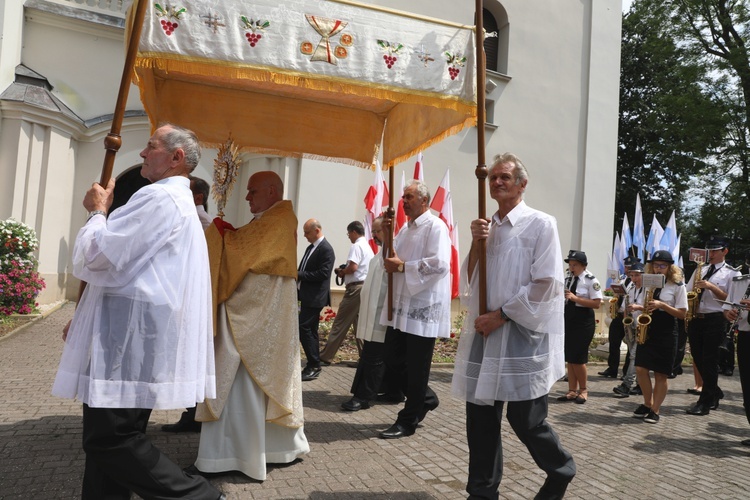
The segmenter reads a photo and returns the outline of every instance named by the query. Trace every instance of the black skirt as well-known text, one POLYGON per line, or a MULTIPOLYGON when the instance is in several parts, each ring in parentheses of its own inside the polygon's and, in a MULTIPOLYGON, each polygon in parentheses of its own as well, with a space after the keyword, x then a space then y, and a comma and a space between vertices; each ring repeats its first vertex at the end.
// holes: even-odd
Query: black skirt
POLYGON ((584 364, 588 363, 589 348, 595 332, 595 316, 593 308, 581 307, 577 307, 573 302, 566 304, 565 311, 565 344, 564 349, 566 362, 576 364, 584 364))
POLYGON ((673 369, 673 365, 677 350, 677 319, 663 311, 654 311, 651 315, 653 322, 649 325, 646 343, 637 345, 636 352, 635 365, 655 372, 669 375, 673 369))

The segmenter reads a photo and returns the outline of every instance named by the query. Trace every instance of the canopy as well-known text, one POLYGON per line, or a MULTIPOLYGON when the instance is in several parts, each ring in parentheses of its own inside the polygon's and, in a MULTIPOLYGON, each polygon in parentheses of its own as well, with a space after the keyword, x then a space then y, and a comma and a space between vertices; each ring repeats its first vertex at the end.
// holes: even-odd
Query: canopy
POLYGON ((135 79, 152 126, 166 120, 194 130, 203 143, 216 146, 226 141, 229 133, 242 149, 258 153, 332 160, 370 168, 382 143, 383 165, 387 168, 416 154, 420 150, 477 122, 474 27, 452 24, 340 0, 312 2, 303 0, 171 0, 149 3, 135 65, 135 79))

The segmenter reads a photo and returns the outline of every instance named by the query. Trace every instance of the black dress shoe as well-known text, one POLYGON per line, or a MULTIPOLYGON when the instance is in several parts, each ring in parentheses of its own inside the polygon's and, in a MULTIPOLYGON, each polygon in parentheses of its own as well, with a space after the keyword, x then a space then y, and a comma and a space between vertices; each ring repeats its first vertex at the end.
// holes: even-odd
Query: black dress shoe
POLYGON ((366 409, 370 408, 369 401, 364 400, 354 397, 353 397, 348 401, 342 403, 341 408, 344 410, 353 412, 358 411, 362 409, 366 409))
POLYGON ((746 446, 750 446, 750 439, 745 439, 740 442, 741 445, 746 446))
POLYGON ((568 485, 572 479, 572 478, 565 480, 556 480, 554 481, 549 478, 547 478, 537 494, 534 498, 534 500, 559 500, 563 499, 568 485))
POLYGON ((729 377, 733 376, 733 369, 729 368, 727 368, 720 370, 720 374, 725 376, 729 376, 729 377))
POLYGON ((162 431, 167 432, 175 433, 190 432, 201 432, 201 423, 190 420, 190 421, 181 419, 177 423, 173 424, 166 424, 162 426, 162 431))
POLYGON ((702 391, 694 388, 689 388, 685 391, 687 391, 687 393, 695 395, 701 395, 702 391))
POLYGON ((437 402, 434 406, 430 406, 424 405, 423 408, 422 412, 418 418, 418 422, 419 422, 423 421, 429 411, 433 411, 434 410, 439 406, 439 402, 437 402))
POLYGON ((606 369, 606 370, 599 372, 598 371, 598 375, 608 378, 617 378, 618 374, 616 370, 614 370, 606 369))
POLYGON ((697 403, 690 408, 686 410, 686 413, 692 415, 707 415, 710 411, 709 407, 704 405, 700 403, 697 403))
POLYGON ((402 425, 398 423, 395 423, 385 431, 380 432, 379 437, 383 439, 396 439, 413 435, 415 432, 415 430, 402 425))
POLYGON ((320 367, 310 367, 308 366, 302 371, 301 376, 301 381, 310 381, 318 378, 322 370, 320 367))

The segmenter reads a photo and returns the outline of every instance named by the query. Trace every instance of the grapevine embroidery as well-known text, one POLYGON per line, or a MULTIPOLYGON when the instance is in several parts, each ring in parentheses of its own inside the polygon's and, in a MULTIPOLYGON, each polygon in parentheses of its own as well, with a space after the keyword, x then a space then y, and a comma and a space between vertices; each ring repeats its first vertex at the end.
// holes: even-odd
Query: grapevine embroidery
POLYGON ((266 20, 248 18, 245 16, 241 16, 240 18, 246 30, 250 30, 245 35, 246 38, 251 47, 255 47, 262 37, 264 30, 270 26, 270 22, 266 20))
POLYGON ((467 58, 458 53, 454 55, 448 52, 445 52, 445 56, 447 57, 448 66, 448 70, 451 80, 455 80, 460 72, 460 67, 463 67, 465 62, 466 62, 467 58))
POLYGON ((378 39, 377 44, 387 53, 382 57, 388 69, 391 69, 398 59, 396 56, 403 47, 403 44, 397 43, 393 43, 383 40, 378 39))
POLYGON ((167 36, 169 36, 180 26, 176 21, 180 20, 181 15, 186 12, 186 8, 177 8, 172 6, 168 1, 163 8, 158 2, 154 4, 157 12, 157 16, 167 18, 161 20, 161 26, 167 36), (175 22, 170 21, 174 19, 175 22))

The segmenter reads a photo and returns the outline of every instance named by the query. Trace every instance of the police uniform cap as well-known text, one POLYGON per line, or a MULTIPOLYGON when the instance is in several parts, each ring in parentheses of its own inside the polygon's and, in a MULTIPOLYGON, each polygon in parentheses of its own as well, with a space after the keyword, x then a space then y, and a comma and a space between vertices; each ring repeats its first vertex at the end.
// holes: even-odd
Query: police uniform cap
POLYGON ((627 266, 631 266, 641 261, 637 257, 630 255, 628 255, 624 260, 624 265, 627 266))
POLYGON ((588 264, 586 255, 584 252, 576 250, 570 250, 568 255, 564 262, 568 263, 571 259, 572 260, 579 262, 585 266, 588 264))
POLYGON ((643 273, 644 271, 644 266, 640 261, 636 261, 636 262, 630 265, 629 273, 630 272, 636 272, 643 273))
POLYGON ((675 262, 670 252, 666 250, 656 250, 648 261, 648 262, 661 261, 666 262, 671 264, 675 262))
POLYGON ((709 250, 719 250, 728 247, 728 242, 724 237, 720 236, 712 235, 706 243, 706 248, 709 250))

